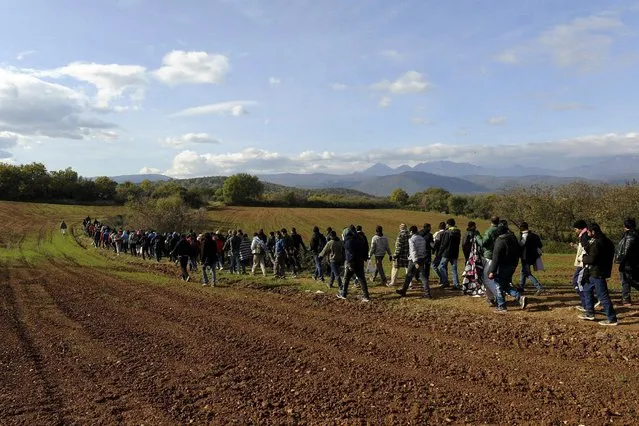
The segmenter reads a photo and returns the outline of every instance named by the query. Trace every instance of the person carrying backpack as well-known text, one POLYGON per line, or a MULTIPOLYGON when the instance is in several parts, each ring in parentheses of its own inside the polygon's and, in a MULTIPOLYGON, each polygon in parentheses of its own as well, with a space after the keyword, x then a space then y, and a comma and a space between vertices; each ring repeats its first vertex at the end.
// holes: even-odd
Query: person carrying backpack
POLYGON ((266 246, 263 240, 260 238, 259 233, 254 233, 253 239, 251 243, 251 251, 253 255, 253 263, 251 271, 251 275, 255 275, 255 270, 258 264, 262 271, 263 276, 266 276, 265 255, 266 257, 266 246))

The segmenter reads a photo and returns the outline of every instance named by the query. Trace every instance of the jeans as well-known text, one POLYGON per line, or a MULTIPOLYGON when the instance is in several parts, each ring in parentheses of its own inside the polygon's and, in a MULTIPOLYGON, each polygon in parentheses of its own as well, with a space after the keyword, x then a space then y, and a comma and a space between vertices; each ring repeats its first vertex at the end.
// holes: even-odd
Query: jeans
POLYGON ((433 271, 434 271, 440 280, 441 283, 441 275, 439 269, 439 268, 441 261, 441 257, 438 255, 437 255, 433 258, 432 267, 433 271))
POLYGON ((343 285, 341 276, 340 271, 340 263, 332 261, 330 263, 331 272, 330 275, 330 279, 329 286, 332 287, 335 280, 337 280, 339 288, 341 289, 343 285))
POLYGON ((322 258, 316 255, 315 256, 315 270, 313 274, 313 277, 320 280, 324 281, 324 277, 322 267, 322 258))
POLYGON ((202 265, 202 275, 203 283, 208 285, 209 281, 207 274, 207 268, 210 268, 211 271, 212 281, 215 286, 216 282, 216 274, 215 263, 217 262, 213 262, 206 260, 202 265))
POLYGON ((589 281, 589 275, 588 270, 582 267, 576 267, 575 272, 573 276, 573 286, 575 290, 580 298, 580 302, 582 307, 586 307, 585 301, 584 288, 585 284, 589 281))
POLYGON ((596 294, 603 307, 608 320, 613 322, 617 321, 616 313, 611 301, 606 281, 604 278, 597 278, 591 276, 584 286, 583 294, 584 292, 585 305, 584 307, 588 315, 594 315, 595 295, 596 294))
POLYGON ((529 278, 537 290, 542 291, 544 289, 540 282, 532 274, 530 265, 524 262, 523 262, 521 266, 520 281, 520 289, 523 291, 525 284, 527 278, 529 278))
POLYGON ((409 259, 409 262, 407 272, 402 289, 405 294, 411 282, 412 282, 414 275, 421 279, 423 286, 423 293, 425 297, 430 297, 430 288, 428 283, 430 272, 430 264, 426 262, 426 259, 418 259, 416 263, 409 259), (419 268, 416 267, 416 264, 419 264, 419 268))
POLYGON ((385 256, 384 255, 382 256, 375 256, 375 266, 376 268, 373 279, 373 280, 377 277, 378 273, 383 284, 387 282, 387 280, 383 266, 383 261, 385 256))
POLYGON ((439 270, 440 284, 444 286, 449 286, 448 273, 448 263, 452 264, 451 265, 451 270, 453 281, 453 285, 455 288, 459 288, 458 274, 457 263, 457 259, 447 259, 446 257, 442 257, 439 266, 439 270))
POLYGON ((513 297, 519 302, 521 295, 511 284, 516 267, 506 266, 508 267, 500 267, 495 275, 496 291, 497 289, 496 296, 498 309, 506 309, 505 295, 507 294, 513 297))
POLYGON ((280 253, 282 254, 276 254, 275 260, 274 263, 274 275, 277 277, 285 277, 286 261, 287 257, 285 253, 280 253))
POLYGON ((622 292, 622 300, 625 302, 631 302, 631 287, 639 291, 639 282, 633 278, 632 274, 622 271, 620 275, 621 275, 622 292))
POLYGON ((229 271, 232 273, 238 273, 239 275, 241 262, 240 257, 239 253, 235 254, 236 253, 232 253, 230 258, 230 262, 229 271))
POLYGON ((358 280, 361 286, 364 298, 367 299, 369 298, 369 294, 365 275, 364 266, 364 262, 347 262, 343 286, 341 292, 342 296, 346 297, 348 293, 348 287, 351 279, 355 276, 358 280))
POLYGON ((484 275, 484 284, 486 291, 486 296, 489 302, 495 302, 496 300, 497 289, 495 281, 488 278, 488 271, 492 262, 492 259, 484 259, 483 265, 484 267, 483 273, 484 275))

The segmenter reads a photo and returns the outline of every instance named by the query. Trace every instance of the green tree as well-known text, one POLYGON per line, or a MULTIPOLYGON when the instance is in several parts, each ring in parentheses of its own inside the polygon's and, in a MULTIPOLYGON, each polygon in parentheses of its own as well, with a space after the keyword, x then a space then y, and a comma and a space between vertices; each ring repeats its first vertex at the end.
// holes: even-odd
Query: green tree
POLYGON ((102 176, 95 179, 96 198, 104 200, 111 200, 115 199, 117 187, 117 183, 111 179, 105 176, 102 176))
POLYGON ((449 212, 455 215, 461 215, 465 214, 468 204, 468 198, 462 195, 453 195, 448 198, 448 206, 449 212))
POLYGON ((408 193, 401 188, 396 188, 398 189, 393 190, 390 195, 389 197, 390 201, 395 203, 401 206, 406 205, 409 199, 409 197, 408 193))
POLYGON ((246 202, 252 199, 256 199, 262 196, 264 190, 264 186, 257 176, 253 176, 245 173, 241 173, 229 177, 224 181, 223 189, 224 199, 226 203, 233 204, 237 204, 246 202))
POLYGON ((443 212, 448 213, 449 203, 448 205, 448 200, 451 196, 450 192, 442 188, 431 187, 426 190, 422 199, 422 205, 424 209, 428 211, 443 212))

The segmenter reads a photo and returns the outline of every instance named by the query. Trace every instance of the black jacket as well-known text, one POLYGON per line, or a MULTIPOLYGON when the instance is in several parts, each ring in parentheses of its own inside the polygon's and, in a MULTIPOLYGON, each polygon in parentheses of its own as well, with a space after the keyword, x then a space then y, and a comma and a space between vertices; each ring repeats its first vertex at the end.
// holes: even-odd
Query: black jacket
POLYGON ((598 233, 591 243, 587 254, 584 255, 583 260, 584 265, 587 265, 591 276, 595 278, 609 278, 611 275, 613 262, 615 254, 615 247, 613 242, 603 233, 598 233))
POLYGON ((172 253, 178 256, 190 256, 192 248, 186 238, 181 238, 172 251, 172 253))
POLYGON ((350 231, 345 236, 344 242, 345 260, 347 262, 356 264, 359 263, 363 264, 363 262, 367 259, 368 251, 364 242, 350 231))
POLYGON ((516 236, 512 233, 508 232, 509 233, 503 234, 496 238, 493 250, 492 260, 488 273, 496 273, 500 267, 510 267, 517 268, 521 254, 521 248, 516 236))
POLYGON ((457 259, 459 256, 459 252, 461 241, 461 231, 455 227, 451 227, 442 234, 440 247, 439 248, 439 252, 440 256, 450 260, 451 259, 457 259))
POLYGON ((617 247, 615 262, 620 265, 618 270, 628 273, 639 273, 639 240, 637 240, 637 234, 635 230, 630 230, 625 232, 617 247))
POLYGON ((529 230, 525 242, 522 248, 522 263, 524 262, 529 265, 534 265, 537 260, 540 256, 539 249, 543 248, 543 244, 540 237, 536 234, 530 231, 529 230))
POLYGON ((430 262, 432 257, 432 253, 434 240, 433 236, 430 232, 426 232, 422 230, 423 231, 419 234, 424 238, 425 242, 425 257, 430 264, 430 262))
POLYGON ((476 237, 480 233, 475 229, 468 229, 463 241, 462 245, 462 249, 465 259, 469 258, 473 243, 476 237))
POLYGON ((206 264, 214 264, 217 260, 217 244, 213 239, 209 237, 210 238, 205 238, 202 242, 200 249, 200 259, 203 265, 206 264))
POLYGON ((323 249, 326 244, 326 238, 322 234, 318 232, 314 232, 310 242, 310 249, 315 255, 319 255, 319 254, 323 249))
MULTIPOLYGON (((368 255, 369 251, 369 245, 368 240, 366 236, 363 231, 357 231, 356 233, 357 239, 358 237, 365 250, 364 250, 368 255)), ((366 254, 366 256, 365 259, 367 256, 366 254)))

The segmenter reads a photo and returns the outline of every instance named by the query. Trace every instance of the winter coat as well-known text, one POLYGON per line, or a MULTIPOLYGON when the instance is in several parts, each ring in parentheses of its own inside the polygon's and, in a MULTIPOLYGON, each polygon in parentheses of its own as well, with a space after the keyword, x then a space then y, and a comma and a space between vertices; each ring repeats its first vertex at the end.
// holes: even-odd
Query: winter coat
POLYGON ((393 259, 395 262, 396 267, 408 267, 409 243, 408 244, 409 237, 409 233, 405 230, 401 230, 397 237, 395 246, 395 250, 393 255, 393 259))
POLYGON ((575 268, 576 267, 582 268, 584 266, 583 262, 583 258, 587 253, 586 248, 589 244, 589 240, 588 235, 585 229, 579 236, 579 240, 577 248, 577 252, 574 264, 575 268))
POLYGON ((619 270, 633 275, 639 273, 639 241, 637 238, 637 232, 634 230, 630 230, 625 232, 617 247, 615 262, 620 265, 619 270))
POLYGON ((441 239, 445 230, 437 230, 433 236, 432 249, 436 256, 440 256, 441 239))
POLYGON ((266 243, 267 250, 272 253, 274 253, 276 244, 277 241, 275 236, 269 236, 266 243))
POLYGON ((540 237, 536 234, 530 231, 524 231, 521 238, 520 243, 521 248, 522 246, 522 263, 529 265, 534 265, 539 257, 541 256, 541 251, 543 244, 540 237))
POLYGON ((175 246, 173 250, 172 249, 172 254, 174 254, 178 256, 190 256, 191 252, 191 246, 186 238, 181 238, 175 246))
POLYGON ((492 255, 492 260, 488 273, 496 273, 500 267, 509 267, 516 268, 519 262, 521 255, 521 248, 517 238, 511 231, 501 235, 496 238, 492 255))
POLYGON ((286 254, 286 243, 284 238, 281 238, 277 239, 274 247, 275 251, 276 256, 285 256, 286 254))
POLYGON ((367 258, 367 254, 366 245, 362 242, 361 238, 359 238, 351 232, 348 232, 345 236, 344 244, 345 256, 345 262, 353 264, 363 263, 367 258))
POLYGON ((497 226, 491 224, 484 234, 482 242, 483 256, 484 258, 489 260, 493 258, 493 251, 495 242, 498 236, 497 226))
POLYGON ((417 234, 412 234, 409 240, 409 252, 408 259, 415 263, 419 260, 425 259, 426 255, 426 244, 424 239, 421 235, 417 234))
POLYGON ((243 261, 250 259, 252 257, 251 248, 251 242, 247 239, 249 238, 242 238, 241 242, 240 243, 240 259, 243 261))
POLYGON ((387 236, 380 235, 376 235, 372 237, 369 253, 369 257, 375 256, 378 257, 383 257, 387 254, 391 257, 391 253, 387 236))
POLYGON ((615 254, 615 247, 613 242, 603 233, 599 233, 594 237, 594 241, 589 246, 587 252, 583 257, 583 262, 585 267, 588 267, 591 277, 605 279, 610 277, 615 254))
POLYGON ((318 232, 314 232, 310 242, 309 248, 314 254, 318 256, 319 254, 323 249, 327 242, 326 238, 322 234, 318 232))
POLYGON ((341 265, 344 261, 344 245, 341 240, 337 238, 329 240, 320 253, 318 257, 324 257, 328 254, 329 262, 334 262, 341 265))
POLYGON ((217 248, 217 243, 210 237, 204 239, 201 245, 200 252, 200 260, 203 265, 207 264, 212 265, 217 261, 217 256, 218 252, 217 248))
POLYGON ((263 241, 258 237, 260 236, 255 236, 252 241, 250 246, 252 254, 256 255, 261 255, 265 253, 266 251, 266 246, 263 241))
POLYGON ((304 243, 300 234, 295 233, 291 235, 292 243, 292 249, 296 252, 300 251, 300 247, 304 249, 304 251, 306 251, 306 247, 304 243))
POLYGON ((461 232, 458 228, 454 227, 450 227, 442 234, 441 241, 440 251, 439 252, 441 257, 451 260, 452 259, 457 259, 459 256, 459 252, 461 241, 461 232))
POLYGON ((476 241, 476 237, 481 234, 475 229, 469 229, 464 237, 462 244, 462 251, 466 260, 470 257, 470 253, 474 242, 476 241))
POLYGON ((368 255, 369 251, 369 247, 368 240, 366 236, 363 231, 360 231, 356 232, 356 237, 359 238, 365 249, 366 254, 368 255))

